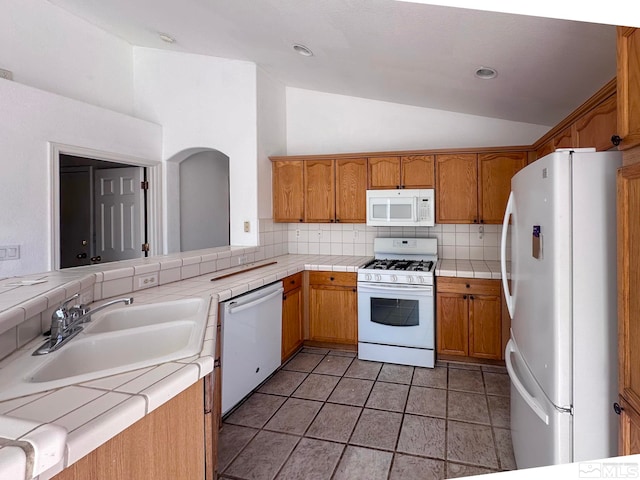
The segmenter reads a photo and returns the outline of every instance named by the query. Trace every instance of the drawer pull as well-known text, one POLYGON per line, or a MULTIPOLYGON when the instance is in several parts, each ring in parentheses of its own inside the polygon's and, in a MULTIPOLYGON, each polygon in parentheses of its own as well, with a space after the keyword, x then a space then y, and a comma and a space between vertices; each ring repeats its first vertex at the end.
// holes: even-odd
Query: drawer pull
POLYGON ((470 284, 466 284, 466 288, 470 288, 470 284))

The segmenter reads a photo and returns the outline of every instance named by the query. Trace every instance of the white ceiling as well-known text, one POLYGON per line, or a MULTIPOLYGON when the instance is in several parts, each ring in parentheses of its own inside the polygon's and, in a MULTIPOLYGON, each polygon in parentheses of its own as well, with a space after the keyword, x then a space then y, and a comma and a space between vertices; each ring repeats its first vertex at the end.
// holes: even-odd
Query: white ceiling
POLYGON ((48 0, 53 3, 126 40, 134 45, 251 61, 288 86, 543 125, 554 125, 615 76, 615 26, 384 0, 48 0), (489 81, 475 78, 473 74, 479 66, 491 66, 498 70, 498 78, 489 81), (315 55, 307 58, 292 52, 293 43, 301 43, 312 49, 315 55), (158 32, 166 32, 177 39, 172 46, 159 40, 158 32))

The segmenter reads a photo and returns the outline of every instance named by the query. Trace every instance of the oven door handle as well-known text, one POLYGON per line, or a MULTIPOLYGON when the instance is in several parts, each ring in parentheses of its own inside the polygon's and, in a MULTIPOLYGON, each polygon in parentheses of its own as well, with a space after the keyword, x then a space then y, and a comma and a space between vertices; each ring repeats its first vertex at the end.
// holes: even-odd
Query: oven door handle
POLYGON ((358 284, 358 291, 361 293, 373 292, 378 291, 392 291, 396 292, 400 290, 409 291, 423 292, 428 293, 433 293, 433 286, 422 286, 402 285, 398 285, 388 286, 384 285, 358 284))

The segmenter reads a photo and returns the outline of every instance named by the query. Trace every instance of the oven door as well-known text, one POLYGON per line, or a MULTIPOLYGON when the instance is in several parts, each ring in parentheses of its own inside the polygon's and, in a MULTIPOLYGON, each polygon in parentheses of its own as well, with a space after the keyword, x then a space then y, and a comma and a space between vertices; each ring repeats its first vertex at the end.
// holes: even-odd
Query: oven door
POLYGON ((358 336, 359 342, 363 342, 421 348, 434 348, 434 310, 433 287, 420 285, 374 284, 358 283, 358 336))

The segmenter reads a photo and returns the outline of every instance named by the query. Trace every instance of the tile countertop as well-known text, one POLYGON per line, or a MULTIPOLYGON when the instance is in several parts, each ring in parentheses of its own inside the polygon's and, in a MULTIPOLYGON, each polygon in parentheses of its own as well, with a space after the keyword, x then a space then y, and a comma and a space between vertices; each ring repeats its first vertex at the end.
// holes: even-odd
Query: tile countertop
MULTIPOLYGON (((218 302, 247 292, 304 270, 320 270, 354 272, 372 257, 363 257, 315 255, 286 255, 134 292, 134 305, 199 296, 211 297, 208 321, 202 352, 196 356, 62 388, 0 402, 0 478, 22 479, 14 473, 28 471, 24 478, 48 479, 86 455, 211 372, 213 368, 218 302), (15 448, 28 441, 35 453, 26 456, 21 453, 31 449, 15 448), (211 279, 229 274, 235 274, 215 281, 211 279), (260 267, 243 273, 247 268, 260 267)), ((0 368, 6 367, 16 356, 29 355, 43 340, 37 338, 0 362, 0 368)))
POLYGON ((449 277, 479 278, 486 279, 502 279, 501 270, 499 261, 469 260, 442 259, 437 262, 436 269, 436 276, 449 277))

